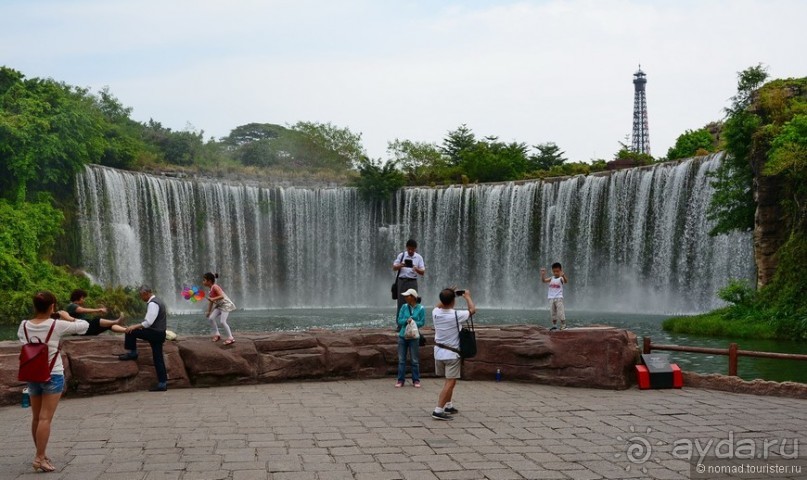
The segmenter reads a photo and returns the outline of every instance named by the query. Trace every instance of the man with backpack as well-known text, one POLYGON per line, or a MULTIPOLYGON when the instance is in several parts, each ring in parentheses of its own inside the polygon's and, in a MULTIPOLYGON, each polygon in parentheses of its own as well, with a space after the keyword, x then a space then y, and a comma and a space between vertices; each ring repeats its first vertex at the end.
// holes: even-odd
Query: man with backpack
POLYGON ((451 420, 453 415, 458 413, 452 402, 454 388, 457 381, 461 376, 460 331, 461 325, 469 320, 477 312, 469 290, 456 290, 452 288, 446 288, 439 293, 440 302, 433 311, 433 320, 435 332, 434 345, 435 372, 437 376, 445 376, 445 383, 438 397, 437 405, 432 414, 433 418, 439 420, 451 420), (456 297, 462 297, 468 305, 468 310, 454 310, 456 297))

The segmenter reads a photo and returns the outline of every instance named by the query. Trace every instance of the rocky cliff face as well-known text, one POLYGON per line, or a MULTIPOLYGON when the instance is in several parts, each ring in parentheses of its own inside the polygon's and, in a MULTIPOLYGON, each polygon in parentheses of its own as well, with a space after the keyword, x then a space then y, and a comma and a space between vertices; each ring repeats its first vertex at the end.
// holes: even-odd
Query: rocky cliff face
MULTIPOLYGON (((183 388, 278 382, 290 380, 394 377, 397 371, 397 338, 391 330, 363 329, 362 330, 287 332, 239 336, 235 345, 225 347, 204 337, 189 337, 166 343, 164 350, 169 378, 169 388, 183 388)), ((636 336, 625 330, 603 327, 579 328, 550 333, 545 328, 532 326, 481 327, 477 331, 479 355, 464 362, 463 378, 469 380, 493 380, 497 369, 501 368, 505 381, 525 381, 548 384, 613 389, 625 389, 634 383, 633 368, 638 355, 636 336)), ((91 395, 144 390, 156 381, 148 343, 139 344, 139 359, 135 362, 117 360, 116 355, 123 352, 123 338, 109 335, 92 338, 74 338, 63 341, 62 351, 69 396, 91 395)), ((19 403, 23 385, 17 381, 19 343, 0 341, 0 406, 19 403)), ((432 332, 425 330, 429 345, 420 349, 421 372, 426 378, 434 373, 432 332)))
POLYGON ((755 198, 757 205, 755 213, 755 222, 753 234, 755 263, 757 271, 757 287, 760 288, 766 285, 772 280, 778 265, 778 258, 777 253, 786 240, 789 229, 784 220, 781 205, 782 180, 778 177, 770 176, 760 176, 755 179, 755 198))

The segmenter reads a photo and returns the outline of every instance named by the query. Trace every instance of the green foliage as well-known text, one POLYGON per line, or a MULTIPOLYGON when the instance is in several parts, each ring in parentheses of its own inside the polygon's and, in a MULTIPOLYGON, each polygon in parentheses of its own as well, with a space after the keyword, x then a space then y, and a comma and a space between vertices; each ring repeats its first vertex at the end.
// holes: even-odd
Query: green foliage
POLYGON ((525 144, 515 142, 507 143, 499 142, 496 137, 489 137, 483 140, 478 141, 472 146, 459 153, 461 171, 472 181, 489 182, 514 180, 523 178, 527 170, 527 148, 525 144))
POLYGON ((319 148, 321 154, 328 157, 322 162, 332 167, 350 168, 359 164, 366 155, 361 140, 361 133, 354 133, 347 128, 340 128, 331 123, 303 122, 298 122, 290 128, 295 131, 304 134, 310 142, 319 148))
MULTIPOLYGON (((532 153, 526 144, 521 142, 502 142, 495 136, 477 137, 467 125, 462 125, 456 129, 447 133, 441 145, 431 143, 397 139, 387 145, 389 157, 403 172, 409 185, 430 185, 460 183, 464 185, 473 182, 495 182, 585 174, 607 170, 606 161, 600 159, 591 163, 579 162, 568 162, 562 150, 553 141, 534 145, 532 153)), ((641 162, 648 161, 643 156, 641 162)))
POLYGON ((751 102, 752 95, 768 78, 767 68, 761 64, 757 64, 738 73, 737 93, 731 98, 732 102, 730 106, 726 108, 726 114, 730 117, 747 109, 751 102))
POLYGON ((779 331, 790 337, 807 339, 807 298, 805 294, 807 290, 807 278, 804 274, 807 270, 807 236, 802 232, 794 231, 786 242, 777 253, 779 257, 779 266, 771 282, 759 291, 759 296, 761 304, 775 311, 776 315, 773 317, 779 331))
POLYGON ((667 155, 667 160, 672 160, 692 157, 702 152, 714 152, 717 146, 716 141, 708 129, 705 127, 698 130, 687 130, 677 138, 675 145, 668 150, 667 155))
POLYGON ((46 199, 36 203, 22 202, 15 204, 0 198, 0 225, 4 225, 0 232, 0 285, 13 290, 23 290, 32 288, 30 269, 42 269, 43 258, 47 259, 52 253, 57 236, 61 234, 62 213, 54 208, 46 199))
POLYGON ((196 132, 188 130, 182 131, 173 131, 172 129, 165 127, 159 122, 150 119, 143 127, 142 134, 143 139, 146 143, 156 147, 164 160, 171 164, 187 166, 196 163, 201 156, 204 149, 203 131, 196 132))
POLYGON ((782 126, 780 133, 773 138, 768 160, 763 173, 767 175, 779 175, 785 179, 784 186, 783 205, 795 230, 803 230, 807 227, 804 223, 807 216, 807 114, 800 114, 796 115, 782 126))
POLYGON ((0 98, 0 188, 6 198, 22 201, 38 191, 50 191, 70 186, 76 173, 88 162, 97 162, 104 152, 105 142, 101 125, 103 118, 86 91, 50 80, 34 79, 25 79, 20 73, 0 66, 0 84, 3 88, 0 98))
POLYGON ((752 157, 755 134, 762 125, 762 119, 755 113, 749 110, 753 92, 767 79, 767 73, 764 67, 760 64, 738 73, 737 93, 733 96, 731 105, 726 108, 727 117, 723 129, 723 139, 727 155, 720 167, 714 172, 712 185, 715 189, 708 211, 709 219, 717 223, 710 233, 716 235, 737 230, 750 230, 754 224, 754 214, 756 207, 753 196, 753 178, 752 157))
POLYGON ((142 313, 143 307, 132 301, 135 297, 132 292, 126 292, 122 289, 105 290, 91 284, 87 277, 70 273, 67 269, 55 266, 49 261, 62 229, 63 214, 52 206, 46 195, 41 195, 37 202, 25 202, 14 204, 4 199, 0 199, 0 244, 0 288, 7 297, 0 304, 0 320, 4 323, 15 323, 30 314, 32 294, 40 290, 48 290, 54 293, 60 301, 62 307, 66 306, 71 291, 76 288, 82 288, 91 292, 91 296, 111 308, 128 315, 142 313))
POLYGON ((719 290, 718 297, 725 302, 738 306, 743 306, 748 307, 754 304, 756 297, 756 291, 749 285, 747 281, 734 279, 730 281, 728 285, 719 290))
POLYGON ((757 316, 740 315, 736 313, 737 308, 727 307, 700 315, 690 316, 673 317, 664 321, 662 326, 665 331, 703 336, 726 337, 740 339, 744 338, 761 339, 773 339, 778 338, 775 327, 769 322, 760 320, 757 316))
POLYGON ((727 154, 722 163, 712 175, 712 185, 715 190, 708 209, 708 219, 717 222, 709 234, 717 235, 737 230, 751 230, 754 225, 754 213, 756 208, 753 197, 753 172, 749 158, 754 132, 760 127, 761 119, 753 113, 741 111, 728 118, 724 124, 723 137, 727 154))
POLYGON ((444 139, 441 149, 443 153, 447 156, 449 165, 454 166, 458 166, 462 161, 462 153, 473 148, 476 143, 476 138, 472 131, 464 124, 453 131, 450 131, 444 139))
POLYGON ((631 160, 637 165, 649 165, 654 162, 654 158, 649 154, 636 152, 626 145, 620 142, 621 147, 617 152, 614 157, 615 160, 631 160))
POLYGON ((399 166, 405 175, 409 185, 423 185, 435 182, 446 176, 446 172, 450 169, 449 163, 439 147, 433 143, 396 139, 388 144, 387 151, 392 160, 399 166))
POLYGON ((361 135, 352 133, 349 129, 336 127, 331 124, 322 124, 307 122, 300 122, 289 129, 279 125, 263 123, 251 123, 237 127, 226 137, 222 139, 220 145, 239 163, 248 166, 269 167, 293 170, 304 168, 314 170, 324 169, 335 171, 349 171, 360 158, 364 150, 360 139, 361 135))
POLYGON ((251 123, 239 126, 233 129, 228 136, 222 139, 222 143, 231 147, 238 147, 263 140, 268 140, 277 138, 284 134, 289 130, 284 127, 278 125, 265 123, 251 123))
POLYGON ((561 151, 560 147, 553 142, 539 144, 534 146, 536 152, 529 156, 527 167, 529 171, 539 171, 537 170, 549 171, 554 167, 562 165, 566 161, 565 152, 561 151))
POLYGON ((355 185, 364 199, 372 201, 383 201, 387 199, 396 191, 402 187, 405 183, 404 175, 397 169, 397 165, 393 162, 382 163, 380 160, 374 160, 366 158, 360 161, 358 166, 360 177, 356 180, 355 185))

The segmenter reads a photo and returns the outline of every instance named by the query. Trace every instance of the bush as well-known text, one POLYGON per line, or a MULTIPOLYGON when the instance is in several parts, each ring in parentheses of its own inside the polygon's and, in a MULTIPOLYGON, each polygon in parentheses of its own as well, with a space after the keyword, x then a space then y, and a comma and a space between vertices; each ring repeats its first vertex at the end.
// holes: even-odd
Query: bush
POLYGON ((383 164, 378 160, 373 160, 365 158, 360 163, 358 168, 361 176, 356 180, 355 184, 363 198, 373 201, 382 201, 387 199, 396 191, 405 185, 405 179, 403 173, 397 169, 396 162, 391 161, 383 164))
POLYGON ((722 300, 733 305, 749 307, 754 304, 756 297, 756 291, 744 280, 731 280, 728 285, 719 290, 718 297, 722 300))

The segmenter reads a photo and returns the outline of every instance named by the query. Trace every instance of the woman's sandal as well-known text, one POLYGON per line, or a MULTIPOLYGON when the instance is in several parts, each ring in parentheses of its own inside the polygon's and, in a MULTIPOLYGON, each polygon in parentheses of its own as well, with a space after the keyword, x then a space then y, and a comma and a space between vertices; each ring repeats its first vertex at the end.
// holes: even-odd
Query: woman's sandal
POLYGON ((228 338, 224 343, 224 345, 231 345, 235 343, 235 342, 234 338, 228 338))
POLYGON ((218 342, 221 338, 221 336, 219 335, 214 335, 212 338, 212 342, 218 342))
POLYGON ((44 458, 41 460, 34 460, 32 464, 34 471, 51 472, 55 471, 55 467, 50 463, 49 459, 44 458))

